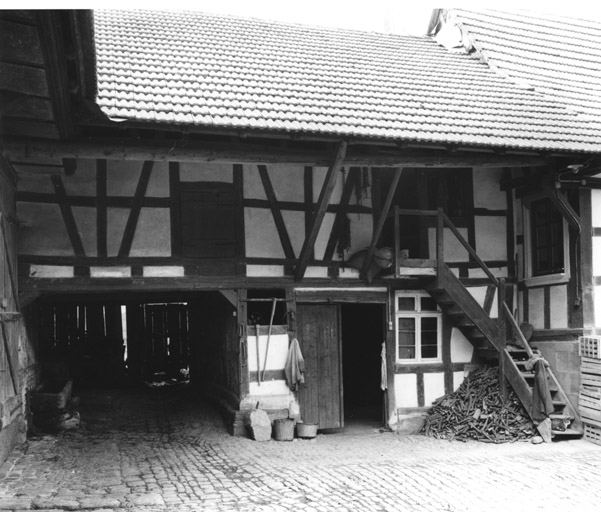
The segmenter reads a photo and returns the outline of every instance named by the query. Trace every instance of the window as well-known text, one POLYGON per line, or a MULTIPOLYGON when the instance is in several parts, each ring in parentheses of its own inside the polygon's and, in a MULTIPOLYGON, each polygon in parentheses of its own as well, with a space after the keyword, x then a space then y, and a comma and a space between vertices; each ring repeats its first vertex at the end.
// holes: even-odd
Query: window
POLYGON ((561 215, 553 206, 549 199, 543 199, 532 202, 530 206, 532 275, 536 276, 560 273, 565 272, 564 261, 563 232, 563 220, 561 215))
POLYGON ((525 267, 524 279, 527 285, 537 285, 553 282, 561 282, 569 280, 568 247, 568 231, 567 224, 559 211, 555 208, 550 199, 539 197, 524 201, 524 213, 525 255, 524 259, 525 267))
POLYGON ((396 329, 397 351, 396 358, 398 362, 441 362, 441 316, 436 303, 431 297, 424 292, 397 292, 395 296, 396 314, 396 329))

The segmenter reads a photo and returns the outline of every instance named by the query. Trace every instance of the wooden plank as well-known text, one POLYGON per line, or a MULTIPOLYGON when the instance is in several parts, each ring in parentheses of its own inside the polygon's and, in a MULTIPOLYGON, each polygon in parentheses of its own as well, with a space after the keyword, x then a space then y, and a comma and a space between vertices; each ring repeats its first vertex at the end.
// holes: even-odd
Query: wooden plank
MULTIPOLYGON (((313 195, 313 167, 305 165, 303 178, 304 190, 304 202, 303 207, 305 223, 305 239, 310 235, 311 227, 311 222, 313 217, 315 205, 313 195)), ((314 259, 314 250, 311 250, 310 258, 314 259)), ((289 205, 282 205, 282 208, 289 209, 289 205)))
POLYGON ((16 374, 16 370, 13 366, 13 363, 11 357, 10 346, 6 326, 4 322, 0 322, 0 332, 2 336, 3 340, 4 349, 6 356, 7 363, 13 389, 14 395, 18 394, 18 386, 16 374))
MULTIPOLYGON (((236 204, 235 229, 235 240, 236 244, 235 255, 242 258, 246 253, 245 243, 246 241, 245 233, 244 200, 244 187, 243 182, 244 176, 242 164, 233 164, 233 175, 234 195, 236 204)), ((237 267, 237 273, 241 275, 246 275, 246 266, 241 262, 237 267)))
MULTIPOLYGON (((15 93, 13 98, 6 101, 5 104, 0 106, 0 111, 7 124, 12 124, 14 120, 24 120, 51 121, 55 118, 52 109, 52 105, 49 99, 30 96, 15 93)), ((11 131, 11 135, 15 136, 17 134, 11 131)))
MULTIPOLYGON (((54 194, 22 191, 16 193, 15 199, 19 202, 29 202, 51 204, 56 204, 56 197, 54 194)), ((123 196, 112 196, 105 199, 108 208, 132 208, 135 198, 123 196)), ((142 201, 142 207, 159 208, 170 208, 172 205, 172 199, 165 197, 144 197, 142 201)), ((72 195, 68 197, 70 206, 91 207, 96 207, 98 203, 97 198, 92 196, 80 196, 72 195)), ((37 175, 44 174, 52 175, 57 173, 58 168, 54 167, 45 172, 41 173, 33 173, 37 175)))
POLYGON ((310 233, 306 238, 300 253, 295 273, 295 279, 298 281, 302 280, 317 237, 329 202, 333 193, 337 178, 345 156, 347 145, 343 140, 338 146, 336 154, 333 161, 328 169, 322 188, 315 212, 312 220, 310 233))
POLYGON ((332 261, 336 247, 340 239, 346 216, 349 208, 352 192, 356 189, 358 176, 360 171, 360 167, 350 167, 344 186, 343 190, 330 235, 324 254, 324 261, 332 261))
POLYGON ((371 264, 372 258, 379 240, 393 200, 403 168, 397 168, 394 173, 390 187, 378 220, 372 235, 372 240, 366 255, 363 267, 361 270, 360 275, 361 279, 365 279, 368 270, 371 264))
POLYGON ((6 221, 4 213, 0 211, 0 229, 2 233, 2 240, 6 262, 12 294, 16 310, 20 311, 19 305, 17 285, 16 270, 12 256, 7 232, 6 221))
MULTIPOLYGON (((10 138, 5 141, 5 149, 13 157, 25 158, 29 155, 42 155, 56 157, 103 158, 121 160, 145 160, 151 158, 157 161, 195 161, 233 163, 285 163, 318 166, 327 166, 331 164, 331 153, 325 149, 285 148, 273 145, 239 142, 234 146, 230 143, 207 143, 189 141, 187 145, 173 145, 173 141, 156 141, 152 143, 137 141, 109 140, 94 142, 62 142, 54 144, 17 138, 10 138)), ((345 156, 345 164, 356 166, 409 167, 507 167, 548 166, 553 160, 537 155, 501 155, 492 153, 472 152, 452 152, 444 150, 419 150, 380 148, 376 151, 366 152, 359 145, 349 148, 345 156)))
POLYGON ((62 179, 59 175, 54 175, 50 177, 55 190, 56 201, 60 208, 61 212, 72 247, 76 256, 85 256, 85 252, 82 241, 69 200, 66 193, 62 179))
POLYGON ((105 257, 108 255, 107 248, 107 240, 108 236, 107 229, 107 161, 104 159, 98 159, 96 163, 97 164, 96 175, 96 195, 97 207, 96 212, 97 218, 96 222, 97 228, 97 253, 99 257, 105 257))
POLYGON ((181 207, 180 172, 180 162, 169 161, 169 176, 170 198, 171 240, 171 250, 173 256, 181 256, 182 252, 182 243, 181 236, 182 230, 181 207))
POLYGON ((0 125, 0 131, 5 135, 9 135, 13 136, 18 135, 23 135, 38 139, 59 139, 59 134, 56 125, 53 121, 42 120, 6 118, 8 119, 0 125))
POLYGON ((294 258, 295 256, 294 251, 277 198, 266 167, 265 165, 258 165, 259 174, 267 197, 270 204, 271 210, 283 250, 286 258, 294 258))
POLYGON ((40 44, 36 28, 30 25, 6 20, 0 20, 0 46, 4 60, 19 61, 25 64, 35 65, 40 66, 44 63, 41 51, 40 44))
POLYGON ((44 69, 22 65, 0 62, 0 89, 41 97, 48 97, 49 93, 44 69))
POLYGON ((488 314, 490 314, 496 293, 497 288, 493 285, 488 285, 486 291, 483 306, 484 311, 488 314))
POLYGON ((72 114, 69 79, 67 75, 67 66, 65 38, 64 30, 60 11, 52 10, 40 10, 35 13, 46 72, 46 82, 48 86, 49 95, 53 102, 56 124, 61 139, 69 139, 74 135, 75 129, 72 114))
POLYGON ((118 257, 125 257, 129 255, 140 214, 144 198, 151 175, 152 170, 154 163, 153 161, 145 161, 143 164, 141 173, 139 178, 134 197, 134 201, 126 224, 121 244, 118 253, 118 257))

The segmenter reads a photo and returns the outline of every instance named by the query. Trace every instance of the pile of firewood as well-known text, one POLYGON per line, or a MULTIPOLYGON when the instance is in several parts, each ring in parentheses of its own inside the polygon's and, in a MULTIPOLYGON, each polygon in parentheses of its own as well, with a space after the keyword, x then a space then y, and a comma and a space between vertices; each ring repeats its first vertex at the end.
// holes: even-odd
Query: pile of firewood
POLYGON ((440 398, 434 402, 421 432, 426 435, 442 439, 466 441, 469 439, 492 443, 505 443, 529 439, 536 435, 536 428, 513 390, 507 389, 507 397, 505 401, 501 394, 498 368, 491 367, 473 371, 455 392, 440 398))

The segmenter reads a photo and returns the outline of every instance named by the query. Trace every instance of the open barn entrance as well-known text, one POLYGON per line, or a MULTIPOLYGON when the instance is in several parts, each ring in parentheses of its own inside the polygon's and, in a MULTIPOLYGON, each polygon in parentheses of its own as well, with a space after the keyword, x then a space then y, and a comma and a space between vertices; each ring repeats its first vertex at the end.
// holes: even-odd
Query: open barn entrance
POLYGON ((345 428, 352 428, 358 426, 372 426, 377 429, 383 425, 384 392, 381 388, 381 355, 382 343, 385 339, 385 304, 341 304, 341 322, 342 344, 344 413, 345 428))
POLYGON ((184 294, 171 293, 157 294, 133 293, 121 295, 118 299, 107 295, 84 297, 79 295, 47 297, 40 306, 40 350, 43 378, 48 381, 72 380, 75 387, 119 387, 145 385, 152 387, 189 382, 200 387, 206 382, 222 381, 229 388, 237 389, 230 375, 235 373, 221 363, 232 355, 227 353, 235 333, 234 304, 223 294, 211 290, 184 294))

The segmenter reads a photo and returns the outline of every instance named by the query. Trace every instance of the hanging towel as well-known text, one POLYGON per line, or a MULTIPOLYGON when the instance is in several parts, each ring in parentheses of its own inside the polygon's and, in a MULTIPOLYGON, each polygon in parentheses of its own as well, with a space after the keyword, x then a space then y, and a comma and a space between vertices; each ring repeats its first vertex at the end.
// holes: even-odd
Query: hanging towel
POLYGON ((297 338, 294 338, 290 343, 285 366, 285 371, 286 383, 292 391, 297 391, 299 384, 304 383, 304 377, 303 373, 305 368, 304 361, 297 338))
POLYGON ((385 342, 382 342, 381 357, 381 389, 386 391, 387 387, 387 377, 386 354, 386 349, 385 342))

